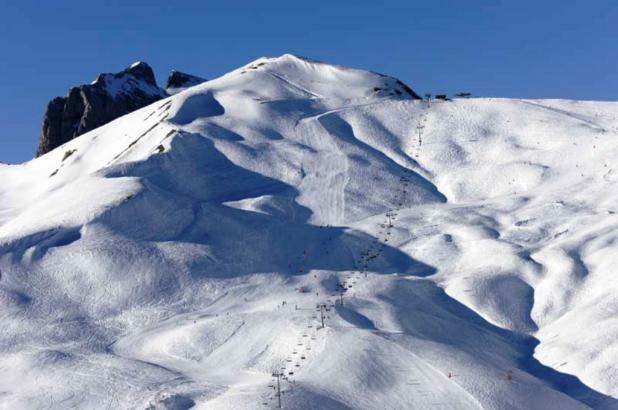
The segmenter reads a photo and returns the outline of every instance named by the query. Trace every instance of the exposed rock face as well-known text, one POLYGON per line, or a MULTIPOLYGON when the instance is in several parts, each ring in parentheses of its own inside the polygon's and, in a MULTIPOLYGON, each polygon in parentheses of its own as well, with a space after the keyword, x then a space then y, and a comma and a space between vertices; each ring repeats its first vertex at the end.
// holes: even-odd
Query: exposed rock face
POLYGON ((202 78, 181 72, 173 69, 169 76, 165 87, 168 94, 172 95, 177 93, 187 88, 197 85, 208 80, 202 78))
POLYGON ((157 86, 154 74, 150 66, 144 62, 139 62, 116 74, 101 74, 90 84, 71 88, 67 96, 55 98, 49 102, 44 117, 39 145, 36 153, 37 157, 42 155, 78 136, 92 130, 128 113, 152 103, 167 96, 166 92, 157 86))

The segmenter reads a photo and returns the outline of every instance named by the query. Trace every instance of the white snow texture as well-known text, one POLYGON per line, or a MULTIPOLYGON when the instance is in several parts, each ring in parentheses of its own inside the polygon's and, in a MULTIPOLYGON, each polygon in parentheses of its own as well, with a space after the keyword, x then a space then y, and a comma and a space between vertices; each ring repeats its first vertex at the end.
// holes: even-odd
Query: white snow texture
POLYGON ((618 409, 618 214, 618 103, 482 98, 429 101, 415 99, 403 84, 390 77, 287 55, 264 58, 113 121, 25 164, 0 166, 0 409, 278 409, 276 373, 280 371, 283 409, 497 409, 618 409))

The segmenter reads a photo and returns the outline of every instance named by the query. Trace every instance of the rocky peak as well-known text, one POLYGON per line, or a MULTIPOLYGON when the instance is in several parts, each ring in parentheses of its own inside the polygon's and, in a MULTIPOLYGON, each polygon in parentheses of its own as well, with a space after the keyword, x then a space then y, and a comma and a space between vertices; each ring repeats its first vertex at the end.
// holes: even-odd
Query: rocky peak
POLYGON ((158 87, 152 68, 144 62, 138 62, 117 73, 109 73, 99 74, 93 83, 70 88, 66 97, 56 97, 48 103, 44 116, 40 139, 36 154, 37 157, 46 153, 78 136, 105 124, 115 119, 167 96, 166 92, 158 87))
POLYGON ((167 80, 165 88, 169 95, 174 94, 179 92, 187 88, 197 85, 206 81, 206 79, 181 72, 176 70, 172 70, 167 80))
POLYGON ((121 72, 117 74, 118 76, 127 75, 131 75, 144 81, 147 83, 156 87, 157 85, 154 73, 151 67, 147 63, 139 61, 132 64, 127 68, 121 72))
POLYGON ((169 75, 166 86, 167 91, 160 88, 157 84, 153 70, 146 62, 137 61, 118 73, 100 73, 92 83, 71 88, 65 97, 56 97, 48 103, 44 116, 40 139, 36 154, 37 158, 78 136, 103 125, 115 119, 189 87, 207 81, 202 78, 174 70, 169 75))

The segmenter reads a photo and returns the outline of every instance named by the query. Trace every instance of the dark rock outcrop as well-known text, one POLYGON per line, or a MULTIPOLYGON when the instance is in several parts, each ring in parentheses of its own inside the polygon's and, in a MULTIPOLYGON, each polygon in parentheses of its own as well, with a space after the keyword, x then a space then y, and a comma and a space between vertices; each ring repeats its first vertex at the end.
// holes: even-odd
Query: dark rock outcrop
POLYGON ((67 96, 55 98, 49 102, 44 117, 39 145, 36 153, 37 157, 46 153, 78 136, 105 124, 115 119, 167 96, 166 92, 157 86, 154 74, 150 66, 144 62, 139 62, 116 74, 100 74, 93 83, 71 88, 67 96))
POLYGON ((173 69, 168 77, 167 82, 165 88, 168 94, 172 95, 181 91, 187 88, 197 85, 208 80, 202 78, 181 72, 173 69))

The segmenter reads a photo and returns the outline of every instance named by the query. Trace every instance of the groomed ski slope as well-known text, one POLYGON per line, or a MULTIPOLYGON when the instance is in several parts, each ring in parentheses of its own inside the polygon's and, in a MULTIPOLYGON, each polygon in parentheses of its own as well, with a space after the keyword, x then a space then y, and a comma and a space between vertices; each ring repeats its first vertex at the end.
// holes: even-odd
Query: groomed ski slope
POLYGON ((483 98, 451 101, 420 101, 405 85, 390 77, 287 55, 262 59, 113 121, 25 164, 0 166, 0 409, 273 409, 279 406, 272 372, 281 372, 282 405, 288 409, 618 409, 618 332, 617 229, 618 103, 483 98))

